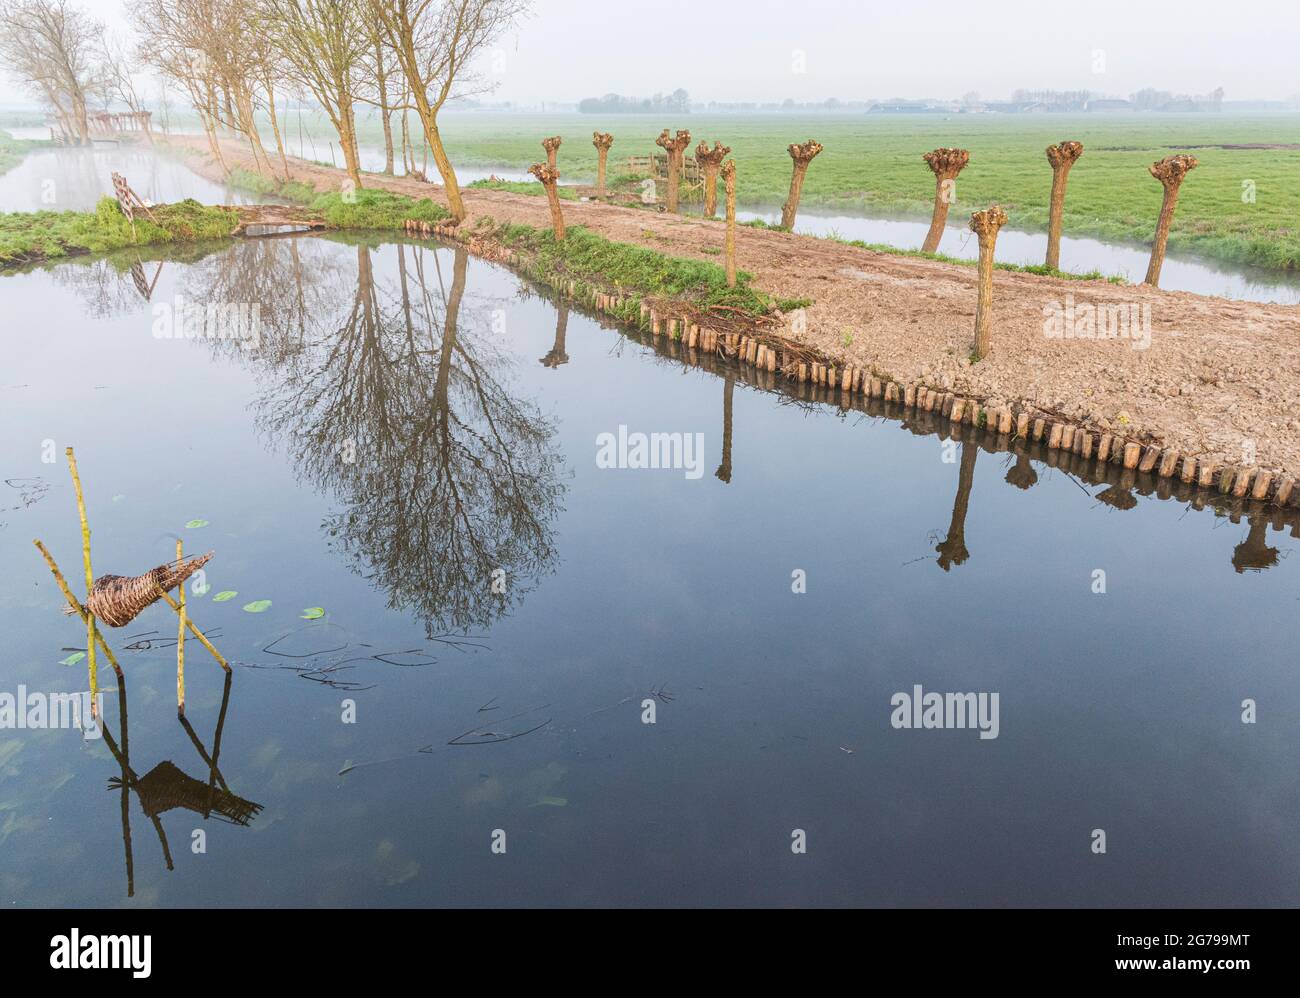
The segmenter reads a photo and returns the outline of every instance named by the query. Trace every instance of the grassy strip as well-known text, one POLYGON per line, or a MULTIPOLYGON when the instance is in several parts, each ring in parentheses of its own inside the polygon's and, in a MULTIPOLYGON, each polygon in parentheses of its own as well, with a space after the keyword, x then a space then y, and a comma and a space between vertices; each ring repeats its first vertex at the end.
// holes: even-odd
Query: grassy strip
POLYGON ((0 130, 0 175, 15 167, 29 152, 48 143, 39 141, 22 140, 13 138, 5 131, 0 130))
POLYGON ((572 280, 579 284, 604 290, 614 287, 640 297, 675 298, 702 310, 715 306, 725 306, 754 315, 769 313, 783 304, 751 286, 752 274, 738 272, 736 288, 727 288, 725 270, 713 263, 668 256, 657 251, 606 239, 579 226, 570 227, 564 240, 556 241, 552 232, 518 224, 496 225, 485 217, 475 229, 475 235, 491 238, 532 258, 525 268, 534 276, 556 286, 572 280))
POLYGON ((151 209, 156 220, 152 221, 142 212, 137 214, 134 230, 113 198, 100 199, 94 212, 68 212, 0 213, 0 265, 39 259, 57 258, 79 253, 101 252, 128 247, 228 237, 238 221, 236 213, 226 208, 205 206, 191 200, 151 209))
POLYGON ((359 230, 401 230, 408 219, 436 224, 452 217, 446 209, 429 199, 417 199, 381 190, 368 188, 346 193, 333 192, 314 196, 308 207, 333 228, 359 230))
MULTIPOLYGON (((470 183, 468 187, 474 189, 484 189, 536 196, 545 196, 545 189, 539 182, 508 181, 485 179, 481 179, 470 183)), ((578 196, 575 190, 569 186, 558 186, 558 195, 561 200, 577 200, 578 196)))

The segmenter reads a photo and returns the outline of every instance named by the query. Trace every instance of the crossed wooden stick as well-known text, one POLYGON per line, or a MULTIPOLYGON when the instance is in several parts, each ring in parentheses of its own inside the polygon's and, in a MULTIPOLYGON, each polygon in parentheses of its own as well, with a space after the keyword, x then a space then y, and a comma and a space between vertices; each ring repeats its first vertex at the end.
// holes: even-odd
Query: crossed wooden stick
POLYGON ((92 570, 90 536, 82 488, 72 446, 65 451, 76 495, 82 534, 82 548, 87 594, 86 604, 78 601, 48 549, 38 538, 33 541, 45 560, 69 605, 68 612, 81 618, 87 629, 87 656, 92 718, 98 719, 97 648, 102 651, 120 679, 123 675, 121 666, 99 630, 95 613, 89 608, 96 596, 103 596, 111 588, 118 592, 130 589, 133 598, 122 614, 107 622, 116 627, 123 626, 146 607, 159 599, 164 600, 178 616, 177 671, 178 714, 183 716, 185 708, 184 653, 187 630, 205 647, 227 674, 231 673, 230 665, 192 621, 187 611, 184 584, 189 575, 206 561, 211 555, 185 563, 182 540, 176 540, 177 572, 168 572, 169 566, 162 566, 133 580, 104 575, 96 585, 92 570), (178 589, 179 601, 166 590, 173 586, 178 589), (160 579, 168 581, 167 587, 161 584, 160 579))

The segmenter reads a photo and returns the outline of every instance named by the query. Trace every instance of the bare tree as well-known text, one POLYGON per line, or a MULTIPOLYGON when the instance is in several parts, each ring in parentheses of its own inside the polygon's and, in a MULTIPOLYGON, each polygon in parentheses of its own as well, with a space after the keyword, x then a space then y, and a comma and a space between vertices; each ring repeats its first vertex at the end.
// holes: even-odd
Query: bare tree
POLYGON ((731 151, 730 147, 723 146, 716 140, 711 151, 706 142, 701 141, 696 149, 695 159, 704 171, 704 216, 711 218, 716 215, 717 203, 717 179, 722 162, 731 151))
POLYGON ((11 75, 30 93, 42 101, 52 110, 67 141, 83 144, 91 143, 87 112, 89 95, 102 88, 101 69, 98 62, 99 40, 104 34, 103 25, 66 0, 8 0, 0 4, 0 57, 11 75))
POLYGON ((969 152, 964 149, 943 147, 924 154, 923 158, 935 176, 936 184, 935 200, 931 224, 922 246, 923 252, 932 253, 937 251, 941 241, 950 204, 955 200, 955 180, 969 162, 969 152))
POLYGON ((1045 265, 1052 270, 1059 270, 1059 256, 1066 185, 1069 172, 1075 161, 1083 154, 1084 148, 1082 143, 1075 141, 1067 141, 1048 146, 1045 154, 1053 170, 1053 179, 1050 199, 1048 241, 1045 265))
POLYGON ((656 140, 656 144, 664 148, 667 156, 666 211, 673 213, 678 213, 680 179, 684 164, 684 151, 689 144, 691 136, 688 130, 678 130, 674 136, 670 137, 669 130, 665 128, 656 140))
POLYGON ((143 116, 144 130, 149 143, 153 142, 146 104, 137 91, 134 81, 134 67, 128 52, 127 43, 118 35, 105 35, 100 42, 99 57, 102 68, 101 83, 106 99, 121 101, 133 113, 143 116))
POLYGON ((444 184, 449 208, 456 223, 467 215, 457 178, 442 141, 436 118, 448 99, 471 92, 476 81, 469 68, 470 61, 528 10, 529 0, 368 0, 371 12, 381 28, 407 82, 416 111, 423 125, 426 139, 444 184))
POLYGON ((614 140, 612 133, 602 133, 598 131, 593 131, 593 145, 597 148, 598 158, 598 167, 597 186, 598 192, 602 195, 606 193, 606 172, 608 152, 614 140))
POLYGON ((1158 286, 1169 234, 1178 199, 1180 187, 1188 172, 1197 167, 1198 161, 1194 156, 1181 154, 1164 158, 1148 168, 1151 175, 1161 182, 1163 189, 1163 198, 1148 268, 1144 283, 1154 286, 1158 286))
POLYGON ((338 135, 348 177, 359 188, 362 184, 355 118, 355 106, 365 88, 364 69, 371 42, 364 0, 258 0, 258 21, 260 29, 272 42, 283 61, 289 78, 309 92, 324 109, 338 135))
POLYGON ((789 231, 793 231, 804 180, 810 163, 823 149, 822 145, 814 140, 810 139, 802 145, 792 144, 787 147, 792 160, 792 178, 788 197, 782 208, 782 227, 789 231))

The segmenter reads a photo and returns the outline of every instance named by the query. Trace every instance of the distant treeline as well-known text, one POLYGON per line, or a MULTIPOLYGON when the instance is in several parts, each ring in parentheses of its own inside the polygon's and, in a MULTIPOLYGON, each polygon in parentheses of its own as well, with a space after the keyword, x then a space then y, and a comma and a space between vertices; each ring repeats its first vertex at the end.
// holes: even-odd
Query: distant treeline
POLYGON ((578 103, 578 111, 582 113, 663 113, 689 114, 691 104, 688 92, 680 88, 667 95, 658 93, 649 98, 628 97, 611 93, 598 98, 585 98, 578 103))

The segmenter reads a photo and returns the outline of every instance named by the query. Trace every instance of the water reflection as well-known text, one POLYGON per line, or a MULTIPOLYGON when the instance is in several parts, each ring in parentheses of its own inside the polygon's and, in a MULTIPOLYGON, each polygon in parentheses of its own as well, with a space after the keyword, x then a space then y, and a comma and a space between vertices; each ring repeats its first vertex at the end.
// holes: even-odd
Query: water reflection
MULTIPOLYGON (((382 280, 376 275, 376 250, 364 241, 355 245, 355 271, 304 266, 297 239, 242 244, 192 275, 189 296, 202 301, 258 301, 268 319, 254 364, 263 387, 255 404, 260 428, 286 445, 301 477, 337 497, 343 507, 323 524, 333 546, 353 570, 387 593, 389 608, 411 612, 424 622, 428 636, 485 629, 531 591, 556 560, 552 526, 564 492, 552 422, 505 383, 514 362, 490 337, 491 309, 466 305, 467 253, 396 244, 385 252, 395 258, 396 279, 382 280)), ((564 312, 558 320, 555 351, 563 354, 564 312)), ((243 348, 229 341, 213 348, 235 354, 243 348)))
POLYGON ((121 772, 108 780, 108 789, 120 789, 122 838, 124 847, 128 897, 134 897, 134 853, 131 826, 130 796, 134 793, 143 812, 150 821, 158 838, 167 871, 175 868, 162 816, 178 808, 199 816, 205 821, 211 818, 246 828, 263 809, 263 805, 245 799, 233 793, 219 767, 222 738, 232 690, 232 675, 226 672, 221 703, 210 752, 185 715, 179 715, 178 720, 206 769, 206 780, 192 777, 168 759, 160 762, 140 777, 130 761, 127 688, 124 676, 118 679, 119 725, 120 743, 114 738, 105 718, 102 722, 103 739, 119 766, 121 772))

